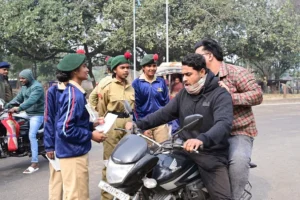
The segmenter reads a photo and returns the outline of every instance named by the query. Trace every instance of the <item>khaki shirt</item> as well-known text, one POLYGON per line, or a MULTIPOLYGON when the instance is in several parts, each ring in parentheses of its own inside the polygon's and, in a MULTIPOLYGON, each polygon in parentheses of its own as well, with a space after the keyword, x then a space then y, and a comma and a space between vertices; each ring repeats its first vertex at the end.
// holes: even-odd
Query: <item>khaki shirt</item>
POLYGON ((99 96, 97 109, 98 109, 99 116, 103 116, 108 112, 123 112, 125 111, 124 107, 123 100, 127 100, 130 104, 133 110, 135 101, 134 94, 134 90, 130 83, 128 81, 125 86, 118 80, 115 78, 113 78, 110 83, 109 83, 101 88, 100 95, 99 93, 98 98, 99 96))
POLYGON ((112 75, 107 75, 109 76, 104 77, 93 90, 89 96, 89 103, 92 107, 93 108, 96 110, 98 110, 98 99, 99 99, 98 97, 101 91, 101 88, 105 86, 112 81, 112 75))

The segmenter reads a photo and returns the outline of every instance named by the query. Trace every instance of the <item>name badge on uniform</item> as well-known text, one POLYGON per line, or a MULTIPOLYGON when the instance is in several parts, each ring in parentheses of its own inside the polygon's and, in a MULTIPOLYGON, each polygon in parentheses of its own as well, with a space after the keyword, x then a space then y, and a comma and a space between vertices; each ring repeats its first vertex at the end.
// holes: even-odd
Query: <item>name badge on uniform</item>
POLYGON ((204 101, 202 106, 207 107, 211 106, 210 105, 210 102, 208 102, 204 101))
POLYGON ((163 91, 162 88, 159 87, 157 90, 158 92, 162 92, 163 91))

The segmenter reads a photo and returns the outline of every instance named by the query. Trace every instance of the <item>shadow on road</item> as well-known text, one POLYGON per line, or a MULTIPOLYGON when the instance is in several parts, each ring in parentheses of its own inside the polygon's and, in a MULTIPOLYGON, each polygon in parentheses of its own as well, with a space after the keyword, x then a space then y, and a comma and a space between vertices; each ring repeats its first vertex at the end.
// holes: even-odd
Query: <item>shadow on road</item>
POLYGON ((250 182, 252 185, 252 189, 251 191, 252 195, 252 199, 255 200, 269 200, 268 195, 269 197, 269 192, 272 188, 271 184, 264 178, 259 176, 255 175, 255 169, 251 170, 250 171, 250 182))

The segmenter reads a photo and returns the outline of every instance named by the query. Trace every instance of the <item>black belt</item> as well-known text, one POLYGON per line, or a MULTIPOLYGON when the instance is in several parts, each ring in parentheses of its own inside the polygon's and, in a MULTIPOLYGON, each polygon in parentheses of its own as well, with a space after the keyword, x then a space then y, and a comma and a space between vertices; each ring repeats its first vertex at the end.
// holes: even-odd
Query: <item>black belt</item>
POLYGON ((117 119, 118 118, 128 118, 131 116, 129 114, 122 112, 108 112, 116 115, 118 115, 117 119))

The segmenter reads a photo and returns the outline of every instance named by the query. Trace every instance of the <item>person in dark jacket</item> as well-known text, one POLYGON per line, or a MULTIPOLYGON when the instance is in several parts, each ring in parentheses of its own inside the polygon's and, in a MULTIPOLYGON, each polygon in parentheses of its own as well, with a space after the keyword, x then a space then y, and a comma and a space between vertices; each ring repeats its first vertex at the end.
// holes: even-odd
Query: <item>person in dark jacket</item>
POLYGON ((60 62, 56 68, 61 71, 68 77, 68 83, 65 90, 62 93, 59 100, 59 108, 56 128, 55 147, 55 153, 60 162, 61 173, 63 184, 63 199, 67 200, 76 199, 89 199, 89 188, 88 157, 88 153, 91 148, 91 139, 99 143, 104 141, 106 137, 102 132, 96 131, 92 131, 93 127, 97 125, 89 122, 89 114, 85 106, 87 104, 85 91, 81 86, 82 80, 87 80, 89 71, 86 64, 85 65, 86 56, 82 54, 67 54, 60 62))
MULTIPOLYGON (((66 87, 68 81, 68 77, 64 75, 61 71, 57 71, 56 76, 58 81, 59 81, 57 85, 54 85, 49 88, 46 94, 45 104, 44 127, 44 141, 45 149, 47 153, 47 158, 55 160, 55 152, 56 126, 58 119, 58 115, 57 114, 59 110, 60 106, 59 101, 61 95, 66 87)), ((50 178, 49 176, 49 200, 63 199, 63 184, 61 175, 60 171, 56 171, 53 167, 49 161, 50 178)))
MULTIPOLYGON (((165 106, 169 101, 169 92, 168 88, 164 79, 159 77, 156 77, 155 74, 157 70, 157 66, 158 54, 146 54, 143 58, 140 63, 143 70, 143 74, 138 78, 133 81, 132 85, 135 91, 135 111, 136 113, 135 118, 139 119, 143 118, 149 114, 153 113, 160 108, 165 106)), ((152 138, 156 141, 160 143, 166 141, 169 137, 169 131, 167 123, 162 125, 145 131, 144 134, 152 138)))
POLYGON ((5 62, 0 62, 0 98, 4 100, 6 103, 12 100, 13 96, 12 89, 10 85, 8 80, 8 76, 10 65, 9 63, 5 62))
MULTIPOLYGON (((191 152, 202 144, 205 149, 198 154, 194 153, 187 153, 198 165, 201 177, 210 195, 212 200, 220 200, 231 199, 230 185, 227 166, 228 158, 228 139, 231 129, 233 117, 232 99, 226 89, 219 87, 218 80, 213 73, 206 68, 204 56, 196 54, 189 54, 182 60, 182 70, 184 86, 185 89, 181 90, 166 106, 136 122, 137 127, 141 129, 148 129, 173 120, 179 118, 182 125, 185 117, 194 114, 199 114, 203 115, 203 126, 198 130, 188 131, 184 131, 179 135, 185 142, 184 147, 187 152, 191 152)), ((133 123, 127 123, 126 128, 131 129, 133 123)))
POLYGON ((195 53, 203 55, 206 61, 207 68, 209 68, 219 79, 219 85, 227 90, 231 95, 233 103, 233 110, 234 116, 232 128, 230 136, 228 140, 230 145, 229 152, 229 174, 231 183, 233 198, 235 200, 240 200, 243 195, 245 187, 248 183, 249 169, 254 139, 258 133, 252 107, 261 104, 263 100, 263 94, 261 88, 257 83, 254 74, 253 74, 243 67, 232 65, 224 62, 222 49, 218 42, 212 39, 203 39, 195 44, 195 53))
POLYGON ((38 164, 38 143, 36 137, 37 133, 43 122, 44 116, 43 118, 44 112, 44 93, 43 86, 39 82, 34 79, 32 72, 29 68, 24 70, 19 73, 20 82, 22 86, 21 90, 14 99, 9 102, 5 107, 8 108, 12 108, 8 111, 12 113, 17 112, 26 111, 27 115, 30 117, 30 121, 29 136, 31 148, 32 156, 31 161, 31 165, 22 173, 29 174, 34 172, 39 169, 38 164), (21 104, 17 107, 11 106, 16 103, 21 104))
MULTIPOLYGON (((4 102, 4 105, 8 102, 13 98, 13 95, 11 87, 8 80, 8 76, 10 65, 9 63, 5 62, 0 62, 0 100, 1 98, 4 102)), ((0 123, 0 137, 5 135, 6 134, 6 130, 4 126, 0 123)), ((6 152, 2 151, 1 147, 0 149, 0 158, 4 158, 8 156, 7 155, 6 152)), ((2 105, 1 107, 0 105, 0 110, 3 109, 2 105)))

